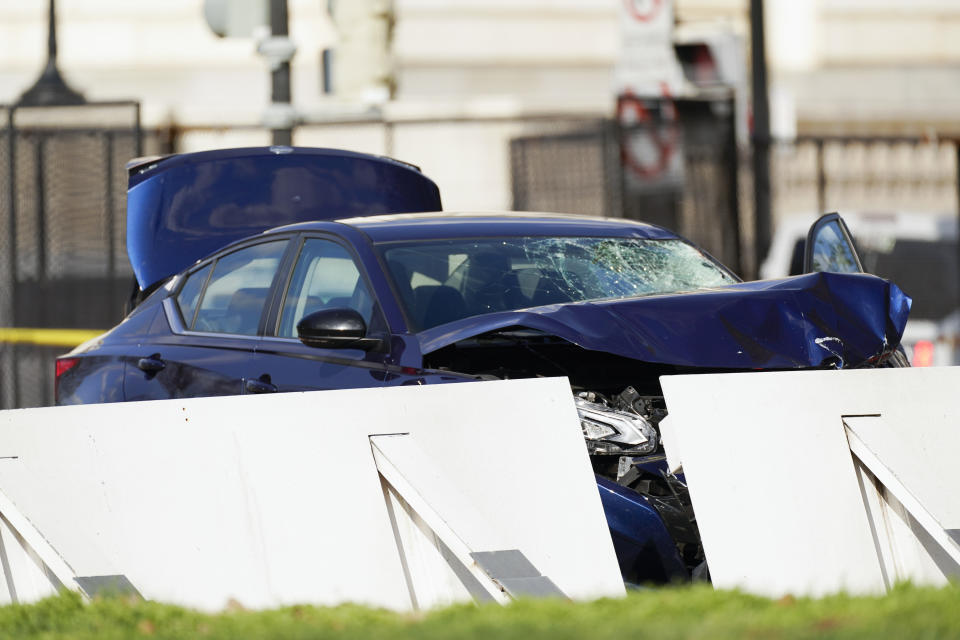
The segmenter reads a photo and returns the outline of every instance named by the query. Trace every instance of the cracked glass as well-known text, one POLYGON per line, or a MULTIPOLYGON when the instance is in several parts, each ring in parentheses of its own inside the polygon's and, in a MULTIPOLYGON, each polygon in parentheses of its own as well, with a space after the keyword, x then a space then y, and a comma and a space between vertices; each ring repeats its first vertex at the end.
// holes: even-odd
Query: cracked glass
POLYGON ((554 304, 682 292, 735 283, 735 278, 719 264, 688 243, 675 239, 552 237, 521 237, 450 240, 382 245, 381 250, 409 318, 416 329, 424 329, 474 315, 554 304))

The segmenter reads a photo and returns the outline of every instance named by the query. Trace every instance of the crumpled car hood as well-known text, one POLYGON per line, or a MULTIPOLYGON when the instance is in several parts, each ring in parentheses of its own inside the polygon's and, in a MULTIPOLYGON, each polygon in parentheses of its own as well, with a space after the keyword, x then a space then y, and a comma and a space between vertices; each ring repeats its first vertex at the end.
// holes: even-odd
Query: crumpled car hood
POLYGON ((429 329, 417 334, 424 355, 470 337, 510 327, 534 329, 561 338, 586 349, 606 352, 647 362, 682 366, 739 369, 784 369, 816 367, 826 365, 856 367, 898 346, 912 302, 895 284, 867 274, 814 273, 785 279, 750 282, 693 292, 604 301, 569 303, 475 316, 429 329))

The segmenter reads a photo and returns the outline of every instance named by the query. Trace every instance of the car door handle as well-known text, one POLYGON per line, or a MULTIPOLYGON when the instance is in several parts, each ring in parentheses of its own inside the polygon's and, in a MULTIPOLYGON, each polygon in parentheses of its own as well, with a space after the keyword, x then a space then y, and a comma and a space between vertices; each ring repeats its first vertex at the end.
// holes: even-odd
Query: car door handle
POLYGON ((246 379, 245 384, 245 388, 247 392, 256 394, 267 393, 273 393, 278 391, 277 385, 270 383, 268 375, 264 381, 265 376, 261 376, 261 379, 246 379))
POLYGON ((149 374, 157 373, 165 368, 165 363, 159 356, 159 354, 154 354, 148 357, 140 358, 137 362, 137 367, 141 370, 149 374))

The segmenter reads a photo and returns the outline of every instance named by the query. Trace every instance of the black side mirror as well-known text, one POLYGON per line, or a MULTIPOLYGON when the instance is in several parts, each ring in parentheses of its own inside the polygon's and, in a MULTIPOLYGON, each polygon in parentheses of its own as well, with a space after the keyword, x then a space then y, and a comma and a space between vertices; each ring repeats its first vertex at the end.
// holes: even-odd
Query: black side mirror
POLYGON ((378 338, 370 338, 366 336, 367 328, 362 316, 355 310, 347 308, 335 308, 316 311, 304 316, 297 324, 298 338, 307 346, 332 349, 347 348, 367 350, 375 350, 382 347, 383 341, 378 338))
POLYGON ((808 233, 805 246, 803 272, 808 273, 816 272, 863 273, 863 267, 854 245, 852 237, 843 219, 836 213, 829 213, 820 217, 811 227, 808 233))

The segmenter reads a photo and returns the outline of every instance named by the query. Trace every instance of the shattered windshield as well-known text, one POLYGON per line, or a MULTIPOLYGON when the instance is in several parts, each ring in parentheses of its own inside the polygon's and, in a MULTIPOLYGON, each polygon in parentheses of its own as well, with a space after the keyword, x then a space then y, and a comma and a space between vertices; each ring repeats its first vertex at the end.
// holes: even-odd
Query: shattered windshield
POLYGON ((689 244, 678 239, 550 237, 467 239, 383 244, 380 248, 409 318, 417 329, 425 329, 470 316, 551 304, 678 292, 734 283, 734 278, 714 261, 689 244))

